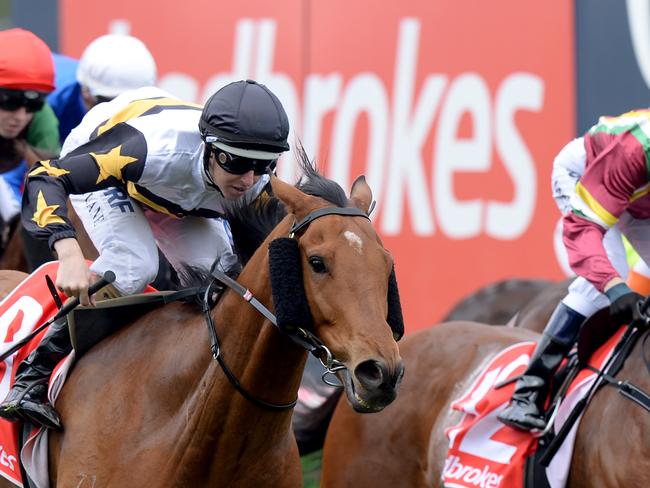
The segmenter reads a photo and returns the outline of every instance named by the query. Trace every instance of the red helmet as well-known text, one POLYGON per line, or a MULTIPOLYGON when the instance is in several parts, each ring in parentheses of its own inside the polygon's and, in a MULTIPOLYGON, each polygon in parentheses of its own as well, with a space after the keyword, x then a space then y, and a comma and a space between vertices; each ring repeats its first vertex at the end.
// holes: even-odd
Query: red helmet
POLYGON ((51 52, 45 42, 31 32, 18 28, 0 31, 0 75, 0 88, 4 88, 16 90, 33 90, 47 93, 54 90, 54 66, 51 52))

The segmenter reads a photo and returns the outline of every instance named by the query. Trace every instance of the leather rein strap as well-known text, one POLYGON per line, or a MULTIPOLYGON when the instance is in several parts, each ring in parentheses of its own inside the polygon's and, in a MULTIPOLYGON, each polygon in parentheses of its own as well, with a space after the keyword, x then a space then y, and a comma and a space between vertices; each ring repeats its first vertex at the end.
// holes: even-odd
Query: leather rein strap
MULTIPOLYGON (((210 338, 212 355, 221 367, 233 387, 248 400, 259 407, 273 411, 282 411, 294 408, 298 399, 286 404, 277 404, 268 402, 255 397, 243 387, 226 363, 221 355, 219 341, 211 313, 211 307, 210 294, 214 281, 209 284, 200 300, 200 305, 206 321, 210 338)), ((334 358, 329 350, 317 336, 303 328, 298 328, 293 332, 280 332, 318 358, 330 374, 344 368, 343 364, 334 358), (327 358, 323 362, 323 355, 327 358)), ((211 272, 212 276, 218 281, 232 290, 240 296, 275 326, 277 327, 277 321, 275 315, 266 307, 247 289, 226 274, 219 270, 215 266, 211 272)), ((291 238, 308 227, 310 223, 319 218, 328 215, 358 216, 369 219, 368 215, 359 209, 352 207, 325 207, 312 212, 300 221, 293 224, 289 234, 291 238)))

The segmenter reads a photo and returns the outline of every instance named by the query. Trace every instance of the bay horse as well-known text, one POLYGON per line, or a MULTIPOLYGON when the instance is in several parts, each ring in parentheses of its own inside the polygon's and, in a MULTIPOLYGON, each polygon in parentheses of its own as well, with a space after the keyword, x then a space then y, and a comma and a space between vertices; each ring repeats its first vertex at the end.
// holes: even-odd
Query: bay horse
MULTIPOLYGON (((25 254, 22 223, 18 222, 8 242, 6 247, 0 256, 0 269, 13 270, 27 272, 32 271, 25 254)), ((99 255, 79 218, 69 200, 67 203, 68 215, 72 224, 75 229, 77 239, 79 243, 85 258, 94 261, 99 255)), ((34 256, 42 262, 46 262, 55 259, 54 255, 47 250, 46 244, 40 246, 35 243, 39 256, 34 256)))
POLYGON ((2 300, 17 286, 29 275, 25 272, 14 270, 4 270, 0 269, 0 300, 2 300))
POLYGON ((512 318, 506 325, 510 327, 520 327, 542 333, 552 314, 558 304, 566 295, 568 291, 568 287, 574 278, 569 278, 559 282, 552 282, 524 305, 512 318))
MULTIPOLYGON (((461 421, 462 412, 450 411, 450 404, 465 392, 482 368, 498 352, 511 344, 538 338, 534 332, 520 328, 497 327, 468 322, 450 322, 405 337, 399 348, 408 373, 401 387, 399 398, 388 408, 374 416, 359 416, 341 402, 337 407, 327 434, 324 450, 321 484, 322 488, 369 487, 377 488, 401 486, 412 488, 442 487, 441 476, 448 446, 445 430, 461 421)), ((572 488, 650 487, 650 414, 638 405, 624 398, 613 388, 606 386, 599 390, 587 408, 579 427, 567 486, 572 488)), ((646 392, 650 392, 650 373, 644 360, 642 339, 636 345, 616 379, 631 381, 646 392)))
MULTIPOLYGON (((32 259, 39 261, 38 263, 30 263, 26 255, 22 224, 18 221, 13 228, 5 249, 0 254, 0 270, 12 270, 29 272, 43 263, 55 259, 54 255, 50 252, 46 245, 36 241, 30 244, 31 248, 32 259)), ((69 200, 67 202, 68 216, 75 230, 77 238, 85 258, 94 261, 99 255, 79 218, 69 200)), ((21 141, 20 148, 27 163, 28 171, 36 162, 46 159, 55 159, 57 155, 31 146, 24 141, 21 141)))
MULTIPOLYGON (((219 339, 219 355, 246 394, 235 388, 211 352, 205 317, 197 307, 174 302, 147 314, 100 342, 77 361, 56 403, 65 430, 49 432, 49 463, 51 486, 152 487, 264 486, 275 487, 301 487, 301 468, 296 443, 291 430, 291 416, 307 353, 230 288, 209 312, 219 339)), ((279 199, 287 211, 244 267, 237 281, 273 312, 269 245, 279 238, 287 238, 296 221, 302 224, 291 237, 296 241, 303 282, 306 304, 314 321, 308 329, 345 368, 335 368, 355 411, 378 412, 395 399, 404 369, 388 318, 390 309, 387 299, 394 264, 367 217, 373 196, 364 178, 356 179, 348 199, 338 185, 310 170, 303 191, 272 177, 273 201, 279 199)))
POLYGON ((462 321, 471 321, 494 325, 504 325, 509 321, 525 306, 552 285, 552 281, 532 279, 518 279, 505 279, 482 287, 469 294, 453 306, 441 322, 462 321))

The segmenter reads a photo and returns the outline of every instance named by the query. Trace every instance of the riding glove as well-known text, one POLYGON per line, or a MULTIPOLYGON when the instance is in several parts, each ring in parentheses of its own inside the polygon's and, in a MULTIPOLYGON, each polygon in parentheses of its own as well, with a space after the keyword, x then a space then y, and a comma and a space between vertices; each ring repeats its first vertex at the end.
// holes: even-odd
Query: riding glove
POLYGON ((640 319, 639 302, 645 298, 630 289, 626 284, 621 283, 604 292, 610 300, 610 315, 615 324, 620 325, 628 324, 633 321, 640 319))

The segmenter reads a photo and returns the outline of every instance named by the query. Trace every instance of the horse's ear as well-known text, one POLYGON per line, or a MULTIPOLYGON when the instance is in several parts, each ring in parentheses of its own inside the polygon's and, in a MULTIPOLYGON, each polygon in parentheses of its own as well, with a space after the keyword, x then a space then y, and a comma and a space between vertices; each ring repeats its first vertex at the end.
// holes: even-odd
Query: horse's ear
POLYGON ((371 210, 371 206, 373 202, 371 189, 367 183, 364 175, 361 175, 353 182, 350 194, 350 199, 355 206, 363 211, 367 214, 369 214, 371 210))
POLYGON ((271 183, 274 195, 284 203, 288 211, 293 214, 299 219, 308 214, 311 209, 310 204, 312 197, 304 193, 295 187, 285 182, 274 176, 271 179, 271 183))

